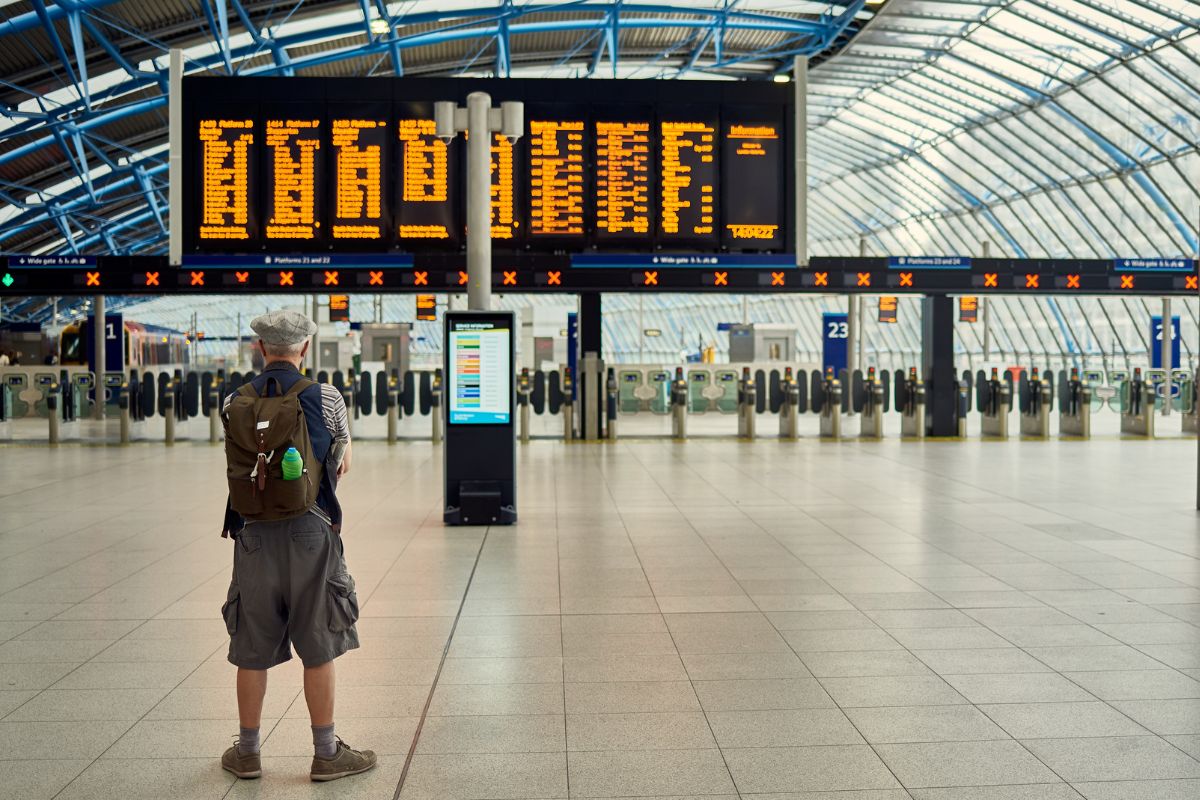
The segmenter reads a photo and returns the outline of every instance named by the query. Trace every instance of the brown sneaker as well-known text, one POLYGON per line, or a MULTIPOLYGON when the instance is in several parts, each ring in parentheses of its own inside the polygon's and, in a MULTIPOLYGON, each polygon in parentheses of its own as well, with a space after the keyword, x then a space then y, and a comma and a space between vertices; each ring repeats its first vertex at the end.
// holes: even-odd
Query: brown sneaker
POLYGON ((374 752, 369 750, 357 751, 349 747, 338 736, 337 741, 337 750, 334 757, 330 759, 326 759, 314 756, 309 778, 313 781, 330 781, 365 772, 375 767, 377 763, 377 758, 374 752))
POLYGON ((241 779, 249 779, 260 778, 262 774, 260 754, 239 754, 236 739, 234 745, 225 751, 221 760, 222 768, 241 779))

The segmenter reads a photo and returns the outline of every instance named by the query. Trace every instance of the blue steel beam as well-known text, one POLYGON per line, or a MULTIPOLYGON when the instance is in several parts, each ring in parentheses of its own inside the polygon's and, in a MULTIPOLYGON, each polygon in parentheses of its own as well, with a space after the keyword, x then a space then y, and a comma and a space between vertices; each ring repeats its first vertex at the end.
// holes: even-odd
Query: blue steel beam
MULTIPOLYGON (((208 0, 202 0, 208 26, 218 44, 218 53, 191 60, 192 69, 224 68, 226 72, 268 47, 276 62, 246 74, 293 74, 296 68, 312 67, 376 53, 391 55, 396 73, 402 73, 401 50, 454 41, 494 38, 497 43, 497 75, 511 72, 512 35, 575 30, 582 33, 581 44, 598 39, 596 66, 607 50, 615 76, 619 57, 620 28, 703 28, 720 51, 721 39, 713 30, 735 29, 785 32, 793 35, 785 54, 835 39, 840 32, 827 18, 814 22, 733 9, 737 0, 721 8, 705 9, 661 3, 629 3, 622 0, 604 4, 569 2, 519 5, 503 0, 498 6, 404 14, 404 26, 453 21, 449 26, 404 37, 398 31, 399 19, 388 18, 383 0, 374 0, 389 28, 387 36, 370 37, 367 44, 318 54, 292 62, 286 48, 303 45, 316 38, 327 39, 355 35, 354 25, 340 25, 283 37, 263 37, 239 0, 211 0, 217 7, 216 19, 208 0), (251 40, 249 45, 233 47, 229 37, 228 2, 251 40), (515 22, 528 15, 569 9, 594 16, 577 19, 515 22)), ((40 25, 53 33, 53 22, 65 18, 71 27, 79 65, 86 70, 81 36, 84 30, 129 78, 96 94, 80 89, 80 101, 70 101, 40 115, 0 110, 0 115, 24 120, 8 128, 8 136, 45 130, 51 133, 0 155, 0 166, 58 143, 83 185, 57 199, 32 208, 0 228, 0 242, 48 221, 56 223, 69 247, 78 249, 102 242, 110 246, 123 232, 154 221, 157 232, 136 240, 139 247, 158 247, 165 224, 160 200, 150 179, 166 168, 161 163, 141 173, 94 185, 86 164, 86 149, 113 165, 103 149, 89 139, 99 128, 128 117, 165 108, 164 96, 116 106, 121 97, 156 84, 165 87, 165 69, 147 73, 132 66, 95 23, 117 25, 86 15, 116 0, 59 0, 52 7, 35 0, 35 11, 0 23, 0 37, 40 25), (87 215, 87 209, 119 197, 116 192, 135 188, 144 195, 147 210, 120 218, 85 235, 75 236, 69 226, 74 214, 87 215)), ((779 53, 765 49, 751 56, 719 61, 722 66, 732 66, 746 59, 779 57, 779 53)), ((68 74, 79 85, 70 60, 60 42, 55 50, 68 74)), ((858 0, 842 17, 851 19, 863 2, 858 0)), ((369 25, 367 5, 363 5, 364 24, 369 25)), ((675 50, 669 48, 654 59, 659 60, 675 50)))

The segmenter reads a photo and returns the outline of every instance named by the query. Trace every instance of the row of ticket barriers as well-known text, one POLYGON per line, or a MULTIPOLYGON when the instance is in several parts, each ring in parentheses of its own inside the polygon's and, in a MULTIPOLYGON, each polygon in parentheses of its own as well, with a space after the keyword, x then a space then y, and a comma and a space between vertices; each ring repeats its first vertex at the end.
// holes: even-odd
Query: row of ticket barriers
MULTIPOLYGON (((798 438, 800 417, 808 412, 818 416, 821 438, 843 438, 846 420, 852 415, 859 418, 858 438, 882 438, 886 413, 899 413, 902 438, 925 438, 926 385, 915 367, 892 374, 871 368, 864 372, 776 369, 689 369, 678 367, 673 371, 624 369, 608 370, 608 418, 612 421, 618 415, 655 414, 672 417, 672 436, 686 439, 688 416, 713 413, 736 416, 738 437, 756 438, 758 416, 769 413, 777 416, 779 437, 798 438)), ((966 437, 970 413, 980 413, 982 436, 995 439, 1009 438, 1013 410, 1019 412, 1017 432, 1024 438, 1050 438, 1051 418, 1057 404, 1060 437, 1090 438, 1092 414, 1108 408, 1120 414, 1122 435, 1154 438, 1156 418, 1166 402, 1181 416, 1183 433, 1200 432, 1200 410, 1195 379, 1190 371, 1099 371, 1063 370, 1056 374, 1033 367, 1031 371, 965 371, 955 380, 957 435, 966 437)))
MULTIPOLYGON (((524 442, 532 438, 532 415, 560 416, 563 440, 580 438, 576 409, 581 397, 596 396, 599 438, 617 439, 620 419, 644 415, 670 417, 672 437, 687 438, 689 418, 704 414, 735 417, 737 437, 758 438, 759 417, 777 416, 779 438, 798 439, 803 415, 817 415, 822 438, 883 438, 885 415, 898 413, 902 438, 925 437, 926 386, 915 368, 890 374, 887 370, 835 374, 831 371, 743 367, 739 368, 609 369, 596 372, 605 378, 602 393, 579 393, 571 370, 522 370, 515 375, 518 437, 524 442), (848 419, 858 418, 858 432, 850 432, 848 419)), ((966 437, 969 414, 979 413, 983 437, 1009 438, 1013 411, 1018 411, 1017 433, 1025 438, 1048 438, 1056 405, 1061 437, 1089 438, 1092 414, 1107 408, 1119 413, 1123 435, 1154 438, 1157 418, 1165 402, 1180 414, 1184 434, 1200 432, 1200 407, 1194 375, 1185 371, 1062 371, 1057 374, 1035 368, 1029 371, 963 372, 956 381, 958 434, 966 437)), ((9 370, 0 373, 0 422, 34 416, 47 420, 49 442, 59 442, 63 425, 94 416, 97 393, 104 399, 106 417, 120 419, 120 442, 129 442, 132 424, 161 418, 165 442, 174 443, 177 423, 196 417, 207 417, 211 442, 222 437, 219 410, 223 398, 254 377, 255 373, 138 371, 105 373, 99 387, 92 372, 67 370, 28 372, 9 370)), ((316 378, 337 388, 345 400, 351 421, 370 416, 386 417, 387 441, 396 441, 401 418, 428 417, 431 441, 442 440, 442 370, 319 372, 316 378)))

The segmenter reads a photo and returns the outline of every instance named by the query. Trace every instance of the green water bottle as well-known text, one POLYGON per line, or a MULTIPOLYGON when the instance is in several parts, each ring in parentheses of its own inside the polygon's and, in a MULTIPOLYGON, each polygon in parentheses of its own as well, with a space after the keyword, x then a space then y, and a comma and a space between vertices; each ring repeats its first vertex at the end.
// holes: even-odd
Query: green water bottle
POLYGON ((295 447, 289 447, 285 453, 281 462, 282 475, 284 480, 294 480, 298 479, 302 476, 304 469, 303 460, 295 447))

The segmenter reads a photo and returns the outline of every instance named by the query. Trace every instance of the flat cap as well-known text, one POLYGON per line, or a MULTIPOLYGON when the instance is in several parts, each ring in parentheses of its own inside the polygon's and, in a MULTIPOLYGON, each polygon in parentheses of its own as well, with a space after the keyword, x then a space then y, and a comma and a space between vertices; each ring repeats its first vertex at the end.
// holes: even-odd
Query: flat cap
POLYGON ((317 325, 308 317, 298 312, 287 310, 276 310, 257 317, 250 324, 251 328, 266 344, 279 346, 298 345, 317 331, 317 325))

